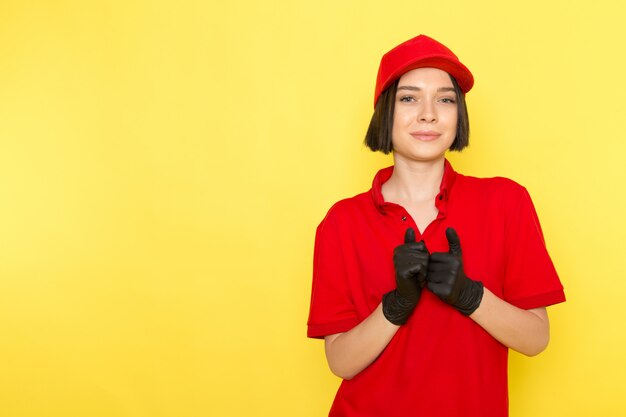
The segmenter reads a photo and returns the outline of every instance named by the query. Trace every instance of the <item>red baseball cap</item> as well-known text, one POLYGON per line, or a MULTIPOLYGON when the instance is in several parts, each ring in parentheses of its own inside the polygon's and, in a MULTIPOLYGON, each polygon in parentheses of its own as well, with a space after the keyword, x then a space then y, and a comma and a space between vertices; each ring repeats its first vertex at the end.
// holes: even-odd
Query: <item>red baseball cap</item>
POLYGON ((378 72, 375 92, 374 107, 381 93, 391 84, 405 73, 416 68, 429 67, 437 68, 447 72, 454 77, 463 93, 467 93, 472 88, 474 81, 473 76, 467 67, 463 65, 452 51, 444 45, 425 35, 419 35, 397 46, 385 54, 381 60, 378 72))

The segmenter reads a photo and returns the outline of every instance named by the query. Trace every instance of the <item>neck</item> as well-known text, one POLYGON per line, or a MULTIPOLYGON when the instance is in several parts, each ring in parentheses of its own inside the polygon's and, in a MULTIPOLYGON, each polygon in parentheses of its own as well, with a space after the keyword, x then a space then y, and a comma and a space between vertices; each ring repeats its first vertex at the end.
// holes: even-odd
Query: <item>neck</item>
POLYGON ((389 179, 383 186, 383 195, 386 201, 395 202, 411 202, 416 203, 431 200, 439 193, 444 171, 444 157, 431 161, 408 161, 403 158, 399 158, 394 155, 394 170, 392 175, 389 179))

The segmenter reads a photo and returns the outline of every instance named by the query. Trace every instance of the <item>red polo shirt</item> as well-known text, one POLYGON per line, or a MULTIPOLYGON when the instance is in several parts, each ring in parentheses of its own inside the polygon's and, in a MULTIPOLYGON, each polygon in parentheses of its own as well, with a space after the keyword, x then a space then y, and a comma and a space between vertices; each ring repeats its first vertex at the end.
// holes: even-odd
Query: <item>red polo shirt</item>
MULTIPOLYGON (((439 193, 435 201, 439 216, 422 232, 418 231, 414 221, 402 206, 384 201, 380 187, 393 173, 393 166, 379 171, 370 191, 336 203, 318 227, 316 236, 312 293, 307 336, 317 338, 350 330, 371 314, 381 302, 383 294, 395 288, 393 249, 402 243, 407 226, 415 229, 418 242, 422 238, 430 252, 448 251, 445 229, 455 227, 461 241, 464 269, 467 276, 480 281, 497 296, 525 310, 565 302, 563 289, 547 251, 537 216, 529 194, 522 186, 506 178, 481 179, 457 174, 446 160, 445 169, 439 193)), ((408 323, 400 328, 380 356, 369 366, 353 378, 342 382, 330 412, 330 416, 363 417, 447 416, 484 417, 508 415, 507 365, 508 350, 471 319, 464 316, 425 289, 417 306, 408 323)))

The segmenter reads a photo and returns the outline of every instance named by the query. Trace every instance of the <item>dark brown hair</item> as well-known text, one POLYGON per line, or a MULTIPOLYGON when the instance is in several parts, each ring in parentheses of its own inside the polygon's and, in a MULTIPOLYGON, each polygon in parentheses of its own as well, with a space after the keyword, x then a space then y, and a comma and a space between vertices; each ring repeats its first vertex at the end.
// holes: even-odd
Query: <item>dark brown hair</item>
MULTIPOLYGON (((378 100, 365 137, 364 144, 373 151, 378 151, 388 154, 393 150, 392 135, 396 94, 399 81, 398 79, 382 92, 378 100)), ((450 76, 452 81, 457 98, 457 126, 455 139, 451 145, 450 150, 455 151, 460 151, 469 145, 469 119, 465 97, 454 77, 450 76)))

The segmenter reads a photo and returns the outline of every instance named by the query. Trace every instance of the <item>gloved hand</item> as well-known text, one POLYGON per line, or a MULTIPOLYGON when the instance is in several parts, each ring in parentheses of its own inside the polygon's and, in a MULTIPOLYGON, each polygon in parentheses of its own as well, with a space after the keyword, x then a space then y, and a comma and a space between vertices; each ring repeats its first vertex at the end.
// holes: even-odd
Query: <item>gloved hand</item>
POLYGON ((463 268, 461 247, 459 238, 456 232, 453 228, 447 228, 446 235, 449 245, 449 252, 439 252, 431 254, 428 266, 427 281, 427 288, 439 297, 443 301, 451 305, 467 317, 477 309, 481 302, 484 290, 482 282, 472 280, 465 275, 463 268))
POLYGON ((405 243, 395 248, 393 258, 396 275, 396 289, 391 291, 383 296, 383 312, 386 318, 392 323, 398 325, 405 324, 418 303, 422 289, 426 283, 426 275, 429 259, 429 253, 423 241, 416 242, 414 229, 408 228, 405 234, 405 243))

